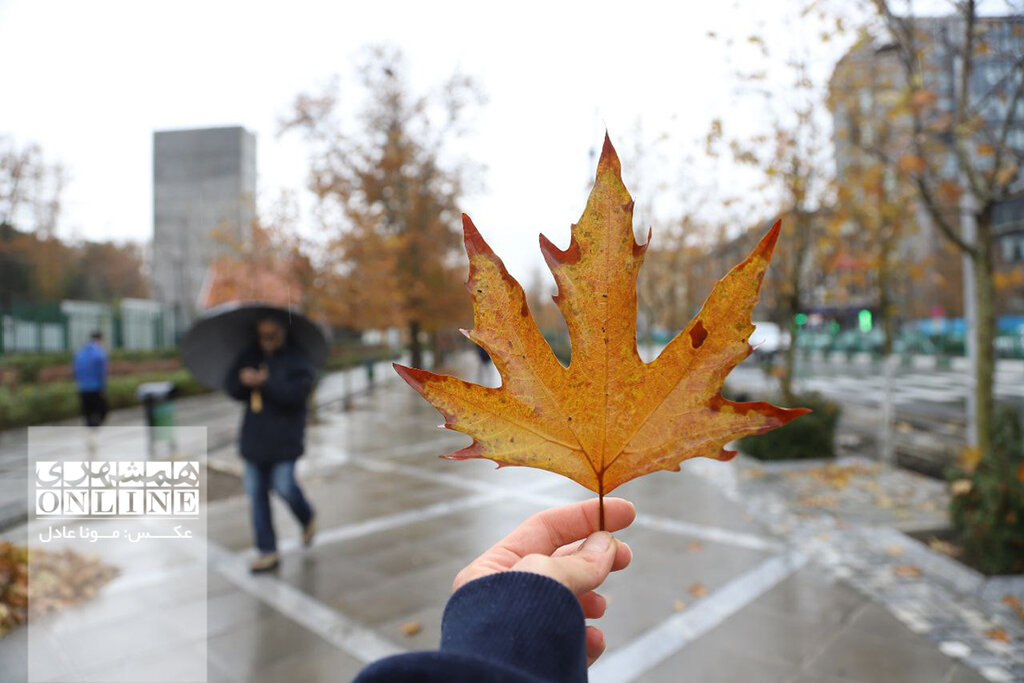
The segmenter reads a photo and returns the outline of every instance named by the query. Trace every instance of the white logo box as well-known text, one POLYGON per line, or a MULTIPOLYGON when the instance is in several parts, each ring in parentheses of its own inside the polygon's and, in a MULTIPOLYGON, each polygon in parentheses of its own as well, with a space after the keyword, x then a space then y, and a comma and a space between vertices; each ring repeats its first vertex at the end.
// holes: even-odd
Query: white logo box
POLYGON ((40 517, 86 517, 197 516, 199 512, 199 461, 40 461, 35 463, 35 499, 36 515, 40 517))

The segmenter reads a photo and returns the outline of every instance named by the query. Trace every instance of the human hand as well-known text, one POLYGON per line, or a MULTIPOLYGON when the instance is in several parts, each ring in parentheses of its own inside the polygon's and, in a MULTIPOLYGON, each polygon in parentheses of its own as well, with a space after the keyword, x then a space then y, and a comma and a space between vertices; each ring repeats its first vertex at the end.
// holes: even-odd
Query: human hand
MULTIPOLYGON (((604 615, 607 605, 605 598, 595 591, 612 571, 618 571, 629 565, 633 555, 628 545, 613 538, 608 531, 596 531, 599 525, 599 499, 584 501, 546 510, 534 515, 458 573, 454 582, 453 591, 475 579, 505 571, 523 571, 544 575, 563 584, 576 595, 586 619, 597 619, 604 615)), ((610 531, 618 531, 630 525, 637 515, 633 504, 621 498, 604 498, 605 526, 610 531)), ((605 650, 604 633, 596 626, 586 626, 586 647, 589 667, 605 650)))
POLYGON ((269 374, 266 366, 262 366, 258 369, 249 367, 243 368, 239 371, 239 378, 241 383, 245 386, 251 388, 255 388, 261 386, 266 380, 269 374))

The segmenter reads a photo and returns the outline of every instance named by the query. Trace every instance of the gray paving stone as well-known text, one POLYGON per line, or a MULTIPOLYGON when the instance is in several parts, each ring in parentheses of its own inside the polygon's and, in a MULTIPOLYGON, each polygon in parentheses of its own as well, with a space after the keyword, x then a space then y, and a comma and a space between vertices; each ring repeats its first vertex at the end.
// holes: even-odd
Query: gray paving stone
POLYGON ((208 641, 209 656, 216 667, 244 680, 249 680, 284 658, 321 656, 338 652, 334 647, 302 626, 283 616, 275 614, 256 621, 233 627, 218 635, 211 637, 208 641))
POLYGON ((793 666, 765 660, 747 654, 745 643, 735 642, 725 646, 718 644, 701 644, 701 638, 651 670, 644 673, 640 679, 646 683, 682 683, 686 681, 699 681, 703 683, 735 683, 739 681, 756 681, 760 683, 782 683, 791 679, 796 672, 793 666))
POLYGON ((879 681, 900 681, 908 683, 930 683, 947 680, 955 663, 940 652, 928 641, 911 633, 893 618, 891 627, 872 634, 848 626, 809 662, 808 669, 809 673, 834 675, 868 683, 879 681))

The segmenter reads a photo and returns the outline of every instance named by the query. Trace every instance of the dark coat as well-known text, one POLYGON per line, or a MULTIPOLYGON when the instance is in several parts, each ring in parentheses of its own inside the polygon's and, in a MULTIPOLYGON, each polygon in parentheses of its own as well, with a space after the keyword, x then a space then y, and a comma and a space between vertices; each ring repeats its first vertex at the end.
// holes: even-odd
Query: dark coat
POLYGON ((584 616, 578 600, 566 587, 554 580, 537 574, 508 571, 469 581, 450 597, 443 616, 440 649, 436 651, 406 653, 379 660, 364 669, 353 683, 396 683, 408 681, 429 683, 586 683, 587 677, 584 616))
POLYGON ((224 382, 225 392, 234 399, 244 401, 246 406, 242 424, 239 449, 243 458, 254 463, 266 464, 297 459, 304 451, 304 434, 307 415, 307 400, 313 388, 315 375, 312 363, 300 350, 290 346, 286 346, 266 358, 258 346, 254 345, 239 356, 224 382), (239 370, 245 367, 257 368, 262 364, 267 364, 269 376, 260 389, 263 409, 257 414, 252 411, 250 400, 251 390, 240 383, 239 370))

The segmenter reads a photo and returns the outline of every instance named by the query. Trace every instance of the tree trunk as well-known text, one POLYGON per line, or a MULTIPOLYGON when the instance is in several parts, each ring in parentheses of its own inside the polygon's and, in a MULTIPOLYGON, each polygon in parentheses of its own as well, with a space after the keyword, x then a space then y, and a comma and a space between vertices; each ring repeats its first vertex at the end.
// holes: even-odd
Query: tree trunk
POLYGON ((804 262, 809 248, 810 234, 809 216, 798 208, 794 213, 794 234, 793 257, 789 274, 789 293, 786 297, 786 307, 785 314, 787 318, 780 327, 780 331, 787 325, 791 336, 789 342, 784 351, 784 361, 780 383, 780 391, 783 399, 788 403, 794 400, 792 389, 796 358, 796 350, 799 332, 799 326, 796 321, 796 315, 801 312, 802 296, 801 288, 804 262))
POLYGON ((780 389, 783 400, 787 403, 793 402, 792 386, 796 356, 797 339, 799 334, 799 326, 796 321, 796 316, 799 311, 799 301, 797 295, 789 298, 789 303, 786 312, 790 338, 789 343, 783 351, 783 361, 782 374, 780 378, 780 389))
POLYGON ((411 356, 410 363, 412 367, 423 368, 423 351, 420 339, 420 324, 418 320, 411 320, 408 327, 409 337, 409 348, 411 356))
POLYGON ((893 352, 893 342, 895 334, 893 317, 891 313, 892 303, 892 296, 890 290, 890 271, 888 261, 889 253, 883 253, 878 275, 879 296, 878 301, 878 314, 884 335, 881 355, 884 360, 893 352))
POLYGON ((992 456, 993 442, 994 388, 995 367, 996 297, 994 282, 994 258, 991 235, 991 211, 986 211, 979 215, 977 223, 977 250, 972 256, 974 269, 976 325, 974 336, 976 358, 975 377, 975 418, 979 452, 985 458, 992 456))

